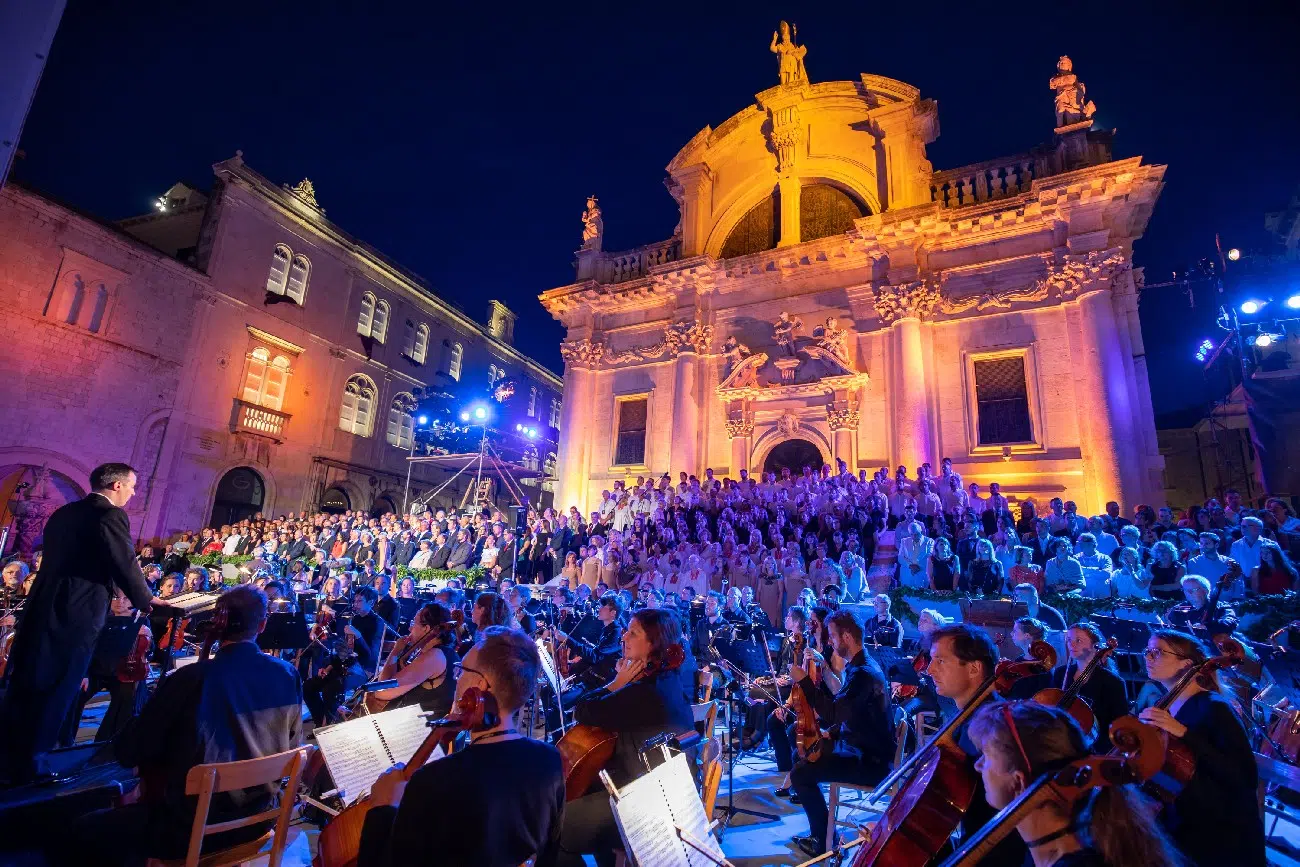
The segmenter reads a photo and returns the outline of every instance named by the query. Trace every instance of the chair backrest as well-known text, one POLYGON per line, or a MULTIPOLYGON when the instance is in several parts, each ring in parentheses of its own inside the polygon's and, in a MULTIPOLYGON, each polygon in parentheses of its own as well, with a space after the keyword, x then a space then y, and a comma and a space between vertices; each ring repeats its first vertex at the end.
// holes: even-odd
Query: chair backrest
POLYGON ((189 769, 186 780, 186 794, 199 797, 185 867, 197 867, 205 836, 248 826, 276 818, 273 843, 267 867, 278 867, 287 838, 287 832, 299 785, 307 760, 317 750, 313 744, 260 758, 224 763, 201 764, 189 769), (209 825, 207 821, 213 794, 277 783, 283 783, 278 806, 253 816, 209 825))
POLYGON ((721 744, 719 737, 714 736, 708 740, 701 754, 702 774, 701 796, 703 803, 706 817, 711 821, 722 775, 721 744))
POLYGON ((691 705, 695 723, 703 723, 703 729, 702 734, 704 738, 712 738, 718 711, 718 703, 713 701, 691 705))
POLYGON ((701 699, 701 703, 705 703, 710 702, 713 685, 713 674, 711 668, 706 664, 700 668, 697 674, 697 684, 702 689, 701 699))

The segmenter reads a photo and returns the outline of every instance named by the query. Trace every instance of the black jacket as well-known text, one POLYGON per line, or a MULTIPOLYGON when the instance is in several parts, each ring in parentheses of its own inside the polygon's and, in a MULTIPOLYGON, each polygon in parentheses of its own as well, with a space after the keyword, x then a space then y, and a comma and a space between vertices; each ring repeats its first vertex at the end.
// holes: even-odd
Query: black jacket
POLYGON ((429 568, 434 569, 445 569, 448 560, 452 550, 452 545, 449 543, 436 548, 433 552, 429 562, 429 568))
POLYGON ((73 668, 85 672, 107 617, 114 587, 121 589, 137 609, 148 612, 153 595, 135 558, 127 513, 96 493, 60 508, 53 513, 44 528, 44 560, 27 601, 9 663, 14 683, 25 683, 35 688, 48 688, 73 668))
POLYGON ((621 787, 645 773, 645 767, 638 753, 647 740, 663 733, 681 734, 693 732, 694 718, 681 681, 682 672, 675 670, 668 670, 644 677, 613 693, 603 688, 590 693, 576 704, 574 710, 575 721, 617 733, 618 737, 613 758, 607 767, 615 785, 621 787))
POLYGON ((417 544, 413 541, 408 542, 400 541, 393 546, 391 559, 395 565, 404 566, 408 565, 418 549, 417 544))
POLYGON ((887 768, 895 754, 896 740, 890 707, 890 686, 877 662, 860 650, 847 665, 841 675, 842 683, 838 692, 831 694, 825 680, 815 685, 809 676, 797 683, 816 712, 821 724, 835 741, 834 752, 838 755, 887 768))

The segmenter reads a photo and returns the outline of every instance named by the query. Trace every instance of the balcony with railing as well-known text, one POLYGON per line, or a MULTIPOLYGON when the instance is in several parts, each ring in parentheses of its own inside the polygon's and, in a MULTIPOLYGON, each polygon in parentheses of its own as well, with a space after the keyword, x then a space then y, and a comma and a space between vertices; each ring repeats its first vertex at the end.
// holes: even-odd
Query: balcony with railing
POLYGON ((600 284, 617 284, 648 276, 654 267, 681 259, 681 246, 679 237, 667 240, 624 251, 594 253, 580 252, 578 262, 578 280, 593 279, 600 284))
POLYGON ((291 416, 288 414, 236 398, 233 405, 230 429, 232 433, 241 432, 266 437, 280 443, 284 437, 284 431, 291 416))
POLYGON ((961 207, 1029 192, 1033 181, 1050 173, 1045 161, 1029 153, 982 162, 934 173, 931 180, 931 200, 949 208, 961 207))

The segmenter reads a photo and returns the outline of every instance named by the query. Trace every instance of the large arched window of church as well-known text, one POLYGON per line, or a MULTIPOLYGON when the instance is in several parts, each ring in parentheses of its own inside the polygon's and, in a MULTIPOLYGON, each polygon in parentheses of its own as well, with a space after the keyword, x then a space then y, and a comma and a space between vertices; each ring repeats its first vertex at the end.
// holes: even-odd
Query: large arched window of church
POLYGON ((827 184, 813 184, 803 186, 800 191, 800 241, 808 241, 843 234, 853 228, 854 220, 867 215, 870 211, 849 194, 837 187, 827 184))
POLYGON ((374 404, 377 391, 373 382, 365 375, 355 374, 346 383, 341 405, 339 426, 342 430, 361 436, 370 436, 374 412, 374 404))
POLYGON ((779 193, 774 190, 772 194, 750 209, 731 231, 724 244, 721 253, 722 259, 746 255, 773 249, 777 246, 780 218, 779 220, 779 193))

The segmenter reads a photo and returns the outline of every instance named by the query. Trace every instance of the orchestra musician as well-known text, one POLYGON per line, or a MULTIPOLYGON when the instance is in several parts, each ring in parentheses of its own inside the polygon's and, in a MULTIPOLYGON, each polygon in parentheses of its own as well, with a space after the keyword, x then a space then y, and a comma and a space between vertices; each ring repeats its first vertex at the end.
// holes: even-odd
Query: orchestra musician
POLYGON ((708 591, 704 601, 704 616, 695 624, 692 635, 691 648, 695 657, 706 662, 716 661, 720 655, 717 648, 713 644, 716 634, 729 627, 729 622, 725 620, 722 614, 723 602, 722 594, 716 591, 708 591))
POLYGON ((824 678, 816 684, 810 676, 809 664, 820 664, 825 660, 817 651, 806 647, 804 658, 790 665, 789 674, 795 689, 800 689, 817 715, 819 726, 825 730, 834 748, 823 747, 821 756, 815 761, 800 760, 791 771, 791 786, 809 821, 809 835, 794 837, 795 844, 812 858, 826 851, 827 808, 819 784, 832 781, 872 786, 888 775, 896 744, 891 708, 890 687, 878 663, 863 650, 863 627, 854 612, 847 610, 832 613, 826 623, 830 646, 836 656, 845 661, 840 688, 832 693, 824 678))
POLYGON ((458 668, 457 693, 475 686, 494 698, 499 713, 491 726, 470 734, 470 745, 416 771, 408 783, 402 782, 399 765, 381 775, 371 790, 371 804, 362 833, 357 867, 395 867, 431 863, 485 867, 514 867, 535 856, 534 867, 554 867, 565 806, 565 785, 559 754, 553 746, 527 738, 517 730, 519 711, 533 690, 541 666, 535 643, 520 631, 502 626, 487 626, 458 668))
MULTIPOLYGON (((939 695, 952 700, 961 708, 965 708, 979 692, 982 686, 993 674, 999 658, 997 646, 985 630, 966 624, 955 624, 935 630, 931 638, 930 663, 927 670, 939 695)), ((971 805, 963 815, 961 823, 962 836, 965 840, 980 830, 997 811, 987 803, 982 781, 977 780, 971 805)), ((981 862, 981 867, 1021 867, 1026 859, 1027 847, 1016 835, 1010 835, 996 846, 981 862)), ((970 735, 970 725, 968 721, 955 738, 967 756, 967 765, 971 774, 976 776, 975 763, 980 753, 970 735)))
POLYGON ((372 611, 378 595, 373 587, 362 586, 356 589, 352 602, 352 617, 335 643, 335 653, 324 667, 303 685, 304 699, 316 727, 325 726, 337 718, 337 709, 343 696, 365 683, 376 671, 385 628, 382 620, 372 611))
MULTIPOLYGON (((691 731, 694 723, 680 669, 675 663, 683 657, 678 619, 666 610, 644 609, 635 613, 622 639, 623 654, 611 683, 588 694, 574 706, 575 722, 618 734, 613 757, 606 768, 615 786, 623 787, 646 771, 639 752, 647 740, 664 733, 679 734, 691 731)), ((590 792, 566 805, 560 844, 559 867, 577 867, 583 863, 582 854, 594 855, 597 867, 611 867, 615 862, 613 851, 622 845, 609 804, 609 794, 597 783, 590 792)))
MULTIPOLYGON (((1089 705, 1096 720, 1097 736, 1091 747, 1095 753, 1107 753, 1111 746, 1108 735, 1111 722, 1129 713, 1129 705, 1124 682, 1110 659, 1094 670, 1078 693, 1089 705)), ((1101 632, 1093 623, 1085 621, 1070 625, 1066 633, 1066 646, 1068 658, 1065 664, 1058 666, 1051 672, 1049 686, 1063 691, 1070 689, 1079 673, 1090 664, 1106 640, 1101 632)))
POLYGON ((148 653, 153 639, 147 619, 136 617, 129 599, 118 591, 111 603, 110 613, 83 682, 81 692, 68 717, 61 745, 71 746, 75 738, 83 709, 92 697, 102 690, 108 690, 110 702, 93 739, 99 742, 110 740, 128 724, 140 710, 145 696, 144 681, 148 674, 148 653), (124 645, 118 638, 124 638, 127 632, 132 638, 124 645), (127 652, 116 649, 124 646, 127 652))
POLYGON ((903 631, 901 622, 891 614, 891 597, 885 593, 875 595, 873 599, 876 615, 867 621, 864 625, 864 633, 867 641, 875 645, 896 648, 901 648, 903 639, 903 631))
MULTIPOLYGON (((1157 824, 1152 821, 1155 805, 1133 785, 1100 787, 1086 806, 1062 804, 1052 800, 1025 816, 1016 826, 1019 836, 1029 847, 1035 867, 1178 867, 1184 862, 1157 824)), ((1090 754, 1084 735, 1075 721, 1063 710, 1026 701, 992 703, 980 709, 969 724, 970 739, 980 754, 976 763, 989 807, 999 810, 1008 805, 1041 775, 1090 754)))
MULTIPOLYGON (((1174 800, 1159 813, 1162 825, 1192 864, 1206 866, 1231 864, 1243 867, 1262 867, 1266 863, 1264 834, 1257 801, 1258 776, 1251 744, 1229 702, 1217 690, 1209 691, 1195 678, 1166 709, 1149 707, 1141 711, 1138 718, 1181 740, 1196 758, 1196 771, 1174 800)), ((1204 644, 1196 638, 1174 630, 1153 630, 1144 657, 1148 676, 1168 690, 1191 665, 1199 665, 1209 656, 1204 644)))
MULTIPOLYGON (((57 861, 68 865, 137 863, 147 858, 183 859, 188 847, 197 798, 185 795, 187 773, 195 764, 249 760, 289 750, 300 745, 302 684, 293 666, 261 651, 255 640, 267 623, 266 594, 249 584, 226 591, 217 602, 218 618, 226 621, 219 649, 210 660, 184 667, 163 680, 141 713, 113 742, 117 757, 122 766, 136 766, 162 782, 162 791, 133 804, 89 813, 57 836, 57 861)), ((231 821, 267 810, 277 790, 270 786, 213 795, 208 816, 209 824, 231 821)), ((204 850, 225 848, 260 837, 272 823, 268 822, 210 835, 204 841, 204 850)))
POLYGON ((380 676, 380 680, 397 679, 397 686, 372 692, 376 698, 387 702, 385 710, 416 704, 425 712, 441 716, 451 711, 456 690, 453 667, 459 660, 455 650, 451 615, 447 608, 434 601, 423 606, 415 613, 409 634, 397 639, 380 676))
MULTIPOLYGON (((1171 628, 1193 633, 1202 628, 1209 637, 1222 634, 1229 635, 1237 628, 1238 618, 1231 605, 1212 597, 1210 582, 1205 577, 1198 575, 1187 575, 1180 582, 1187 601, 1173 605, 1166 616, 1171 628)), ((1220 581, 1229 585, 1241 575, 1241 567, 1233 560, 1229 559, 1227 571, 1220 581)))
POLYGON ((52 775, 44 755, 55 747, 63 725, 80 692, 115 590, 125 593, 137 609, 147 613, 156 601, 136 560, 128 517, 123 508, 135 493, 136 473, 127 464, 111 463, 97 467, 90 475, 91 494, 61 507, 52 514, 44 528, 44 559, 39 578, 27 596, 21 624, 8 659, 9 683, 0 713, 0 774, 14 784, 52 775))
MULTIPOLYGON (((767 716, 764 727, 773 747, 777 769, 784 775, 782 785, 773 792, 779 797, 788 797, 792 795, 789 778, 795 760, 793 727, 794 719, 786 703, 773 709, 767 716)), ((784 622, 786 635, 774 665, 777 673, 774 683, 780 697, 780 690, 788 687, 792 684, 788 672, 789 666, 801 661, 794 658, 794 636, 804 634, 807 621, 807 611, 800 606, 793 606, 787 610, 784 622)))

